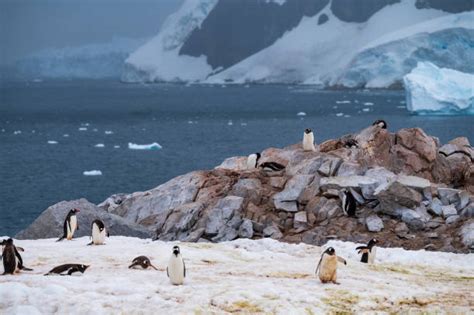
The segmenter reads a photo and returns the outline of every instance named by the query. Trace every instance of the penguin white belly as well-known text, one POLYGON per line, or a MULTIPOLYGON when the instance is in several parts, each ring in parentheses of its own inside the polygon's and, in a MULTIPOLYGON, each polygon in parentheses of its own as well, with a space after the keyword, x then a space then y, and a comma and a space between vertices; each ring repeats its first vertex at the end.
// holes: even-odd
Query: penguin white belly
POLYGON ((319 271, 319 278, 323 281, 331 281, 336 280, 337 261, 337 257, 334 255, 329 255, 325 254, 322 259, 319 271))
POLYGON ((368 258, 368 263, 370 264, 374 264, 376 255, 376 250, 377 250, 376 246, 373 246, 371 250, 368 255, 369 255, 368 258))
POLYGON ((177 257, 174 255, 171 256, 168 266, 168 272, 169 278, 171 283, 175 285, 180 285, 184 283, 184 264, 182 258, 179 256, 177 257))
POLYGON ((303 139, 303 150, 306 151, 315 151, 314 142, 314 137, 313 133, 307 134, 305 132, 303 139))
POLYGON ((70 219, 67 231, 67 238, 68 240, 72 239, 74 233, 77 227, 77 218, 74 214, 74 216, 71 216, 70 219))
POLYGON ((93 224, 92 231, 92 241, 94 245, 100 245, 104 244, 106 235, 106 231, 105 227, 101 232, 99 228, 96 224, 93 224))

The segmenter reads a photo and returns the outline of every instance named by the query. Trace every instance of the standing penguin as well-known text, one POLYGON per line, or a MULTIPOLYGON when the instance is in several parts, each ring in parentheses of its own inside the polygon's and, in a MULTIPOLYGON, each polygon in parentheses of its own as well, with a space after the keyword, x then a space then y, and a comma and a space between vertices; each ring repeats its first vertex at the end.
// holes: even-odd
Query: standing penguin
POLYGON ((307 128, 304 132, 303 140, 302 145, 303 143, 303 150, 306 151, 316 151, 314 144, 314 135, 311 129, 307 128))
POLYGON ((79 229, 77 221, 77 217, 76 214, 81 210, 73 208, 75 209, 71 209, 65 219, 63 227, 63 236, 58 239, 57 242, 62 241, 65 237, 68 241, 72 239, 75 231, 79 229))
POLYGON ((170 281, 173 285, 181 285, 184 283, 184 279, 186 275, 186 270, 185 265, 183 259, 181 255, 179 246, 174 246, 173 248, 173 252, 170 258, 167 268, 167 276, 169 277, 170 281))
POLYGON ((321 282, 324 283, 331 282, 335 284, 339 284, 337 281, 337 265, 338 261, 344 263, 346 266, 347 264, 346 260, 336 255, 334 248, 330 247, 324 251, 321 257, 315 272, 318 276, 321 282))
POLYGON ((383 120, 377 120, 371 125, 376 126, 377 126, 383 129, 387 129, 387 123, 383 120))
POLYGON ((355 249, 358 250, 358 254, 362 254, 361 258, 361 262, 366 263, 372 264, 375 262, 376 250, 377 249, 375 245, 379 242, 374 238, 370 240, 366 246, 359 246, 355 249))
POLYGON ((23 265, 23 261, 21 256, 18 250, 25 251, 19 247, 18 248, 13 244, 13 239, 10 238, 6 240, 3 240, 0 244, 2 247, 2 253, 1 258, 3 259, 4 273, 2 274, 13 274, 22 270, 28 271, 32 271, 33 269, 28 268, 23 265))
POLYGON ((251 170, 257 168, 259 159, 261 158, 261 154, 257 152, 258 153, 251 154, 248 156, 247 161, 247 169, 251 170))
POLYGON ((343 189, 342 192, 342 208, 345 215, 350 216, 355 216, 357 206, 356 201, 349 189, 343 189))
POLYGON ((131 265, 127 268, 134 269, 138 269, 143 268, 141 269, 146 269, 149 267, 151 267, 155 269, 156 270, 158 270, 155 266, 151 264, 151 262, 149 258, 145 256, 139 256, 135 258, 134 258, 131 265))
POLYGON ((92 222, 92 241, 87 245, 103 245, 105 241, 105 237, 107 236, 108 237, 109 235, 107 230, 104 224, 101 220, 97 219, 92 222))

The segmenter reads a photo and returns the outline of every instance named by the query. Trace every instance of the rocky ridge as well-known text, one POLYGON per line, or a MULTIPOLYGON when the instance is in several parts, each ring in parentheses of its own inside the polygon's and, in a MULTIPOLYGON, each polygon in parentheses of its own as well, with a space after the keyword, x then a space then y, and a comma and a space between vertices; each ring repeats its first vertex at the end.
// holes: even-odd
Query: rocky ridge
POLYGON ((116 225, 116 234, 139 236, 163 240, 176 240, 192 242, 218 242, 236 239, 269 237, 288 242, 301 242, 320 245, 331 239, 365 242, 372 237, 378 238, 382 246, 393 246, 415 249, 467 252, 474 249, 474 150, 466 137, 459 137, 442 146, 438 139, 428 135, 420 128, 401 129, 394 134, 377 126, 371 126, 357 133, 326 141, 317 146, 316 152, 304 152, 300 143, 282 149, 270 148, 263 151, 260 163, 271 160, 287 166, 284 171, 271 173, 246 169, 246 156, 228 158, 213 170, 195 171, 175 178, 149 191, 113 195, 97 206, 83 199, 71 202, 63 202, 50 207, 29 227, 18 234, 18 238, 32 238, 51 237, 51 231, 61 230, 62 220, 50 220, 51 213, 61 212, 65 215, 73 202, 76 207, 93 209, 98 217, 120 222, 116 225), (357 200, 358 208, 356 218, 345 216, 341 208, 341 189, 349 189, 357 200), (56 227, 46 226, 52 222, 56 227))

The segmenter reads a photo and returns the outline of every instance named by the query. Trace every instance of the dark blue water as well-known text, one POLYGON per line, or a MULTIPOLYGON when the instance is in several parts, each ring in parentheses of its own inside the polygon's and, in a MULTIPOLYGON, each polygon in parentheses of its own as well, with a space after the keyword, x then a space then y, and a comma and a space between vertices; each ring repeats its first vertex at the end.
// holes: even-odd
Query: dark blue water
POLYGON ((300 141, 304 129, 308 127, 314 129, 317 142, 359 130, 379 118, 387 120, 391 130, 407 127, 419 126, 444 141, 463 135, 474 141, 473 117, 441 117, 411 116, 403 107, 404 93, 400 91, 318 91, 311 88, 280 86, 229 86, 127 85, 116 82, 92 81, 71 81, 67 82, 2 83, 0 90, 0 235, 12 235, 28 225, 47 207, 59 201, 84 197, 97 204, 113 193, 138 191, 152 188, 178 175, 197 169, 211 169, 227 157, 248 154, 271 146, 282 147, 300 141), (137 151, 127 149, 127 142, 142 144, 158 142, 164 149, 153 151, 137 151), (103 176, 83 176, 83 170, 102 170, 103 176), (306 112, 306 117, 297 116, 297 112, 306 112), (372 102, 374 106, 364 106, 364 102, 372 102), (100 143, 105 144, 103 148, 94 147, 100 143), (78 131, 85 126, 88 131, 78 131), (47 144, 56 140, 58 144, 47 144), (114 132, 108 136, 105 131, 114 132), (339 103, 345 100, 351 103, 339 103))

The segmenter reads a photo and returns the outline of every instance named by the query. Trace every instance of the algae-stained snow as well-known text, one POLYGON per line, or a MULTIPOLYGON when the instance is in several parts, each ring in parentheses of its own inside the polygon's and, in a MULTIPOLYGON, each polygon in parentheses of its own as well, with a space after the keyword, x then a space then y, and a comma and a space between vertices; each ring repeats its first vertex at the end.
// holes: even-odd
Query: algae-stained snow
POLYGON ((393 312, 415 310, 433 312, 468 313, 474 311, 474 255, 378 248, 376 266, 361 264, 354 249, 358 244, 346 242, 332 241, 325 246, 333 246, 338 254, 346 258, 349 265, 339 267, 339 285, 329 284, 324 285, 315 278, 314 271, 322 248, 303 244, 298 245, 283 243, 271 239, 255 240, 239 240, 220 244, 202 243, 180 243, 181 250, 185 259, 188 275, 184 286, 173 286, 168 282, 165 269, 172 247, 175 243, 146 240, 135 238, 117 236, 109 238, 105 246, 85 246, 90 241, 88 237, 56 243, 54 239, 16 241, 16 245, 26 248, 23 255, 26 266, 34 268, 34 272, 26 272, 13 276, 0 276, 0 314, 115 314, 119 313, 172 314, 274 313, 279 314, 318 314, 334 311, 363 312, 393 312), (51 268, 62 263, 79 263, 92 264, 83 276, 42 276, 51 268), (130 270, 126 267, 137 255, 148 255, 160 270, 130 270))

